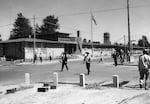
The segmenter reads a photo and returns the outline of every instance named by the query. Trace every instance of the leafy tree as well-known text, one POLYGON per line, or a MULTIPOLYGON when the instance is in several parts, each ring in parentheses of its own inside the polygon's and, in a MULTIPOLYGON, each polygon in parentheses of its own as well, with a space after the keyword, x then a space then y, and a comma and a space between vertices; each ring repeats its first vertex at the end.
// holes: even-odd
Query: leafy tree
POLYGON ((41 34, 43 35, 48 34, 55 33, 58 28, 59 30, 58 17, 53 16, 55 15, 49 15, 51 16, 47 16, 44 20, 43 18, 43 24, 40 28, 41 34))
POLYGON ((123 45, 121 42, 119 45, 123 45))
POLYGON ((2 38, 0 33, 0 41, 2 41, 2 38))
POLYGON ((114 45, 118 45, 117 41, 115 44, 114 42, 114 45))
POLYGON ((88 43, 91 43, 91 40, 88 40, 88 43))
POLYGON ((83 40, 83 43, 87 43, 87 39, 85 37, 83 40))
POLYGON ((40 28, 38 24, 36 24, 35 27, 35 31, 36 35, 39 35, 40 33, 40 28))
POLYGON ((149 47, 150 45, 146 36, 143 35, 141 40, 140 38, 138 41, 138 45, 144 47, 149 47))
POLYGON ((23 13, 18 13, 17 16, 18 16, 17 19, 16 18, 14 25, 13 23, 14 28, 12 29, 11 34, 9 39, 13 39, 25 37, 25 36, 28 37, 30 37, 28 36, 33 34, 31 24, 30 26, 30 22, 29 19, 25 18, 22 14, 23 13))

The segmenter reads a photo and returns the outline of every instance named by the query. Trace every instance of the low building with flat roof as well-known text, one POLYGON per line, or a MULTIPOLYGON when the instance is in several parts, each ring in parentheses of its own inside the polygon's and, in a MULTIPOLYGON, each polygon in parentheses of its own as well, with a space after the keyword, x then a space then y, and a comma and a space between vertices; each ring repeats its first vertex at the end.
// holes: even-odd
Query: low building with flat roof
MULTIPOLYGON (((13 60, 19 59, 23 59, 27 60, 29 59, 33 59, 33 40, 34 42, 33 38, 19 38, 21 39, 16 39, 4 41, 0 42, 0 47, 1 53, 0 51, 0 56, 4 56, 8 59, 10 60, 11 59, 15 59, 13 60)), ((54 41, 39 39, 35 39, 35 45, 36 43, 35 52, 38 57, 41 52, 44 59, 48 59, 50 55, 53 57, 58 57, 62 52, 66 51, 67 53, 71 53, 75 52, 77 42, 74 40, 75 41, 64 40, 60 39, 59 41, 54 41)))

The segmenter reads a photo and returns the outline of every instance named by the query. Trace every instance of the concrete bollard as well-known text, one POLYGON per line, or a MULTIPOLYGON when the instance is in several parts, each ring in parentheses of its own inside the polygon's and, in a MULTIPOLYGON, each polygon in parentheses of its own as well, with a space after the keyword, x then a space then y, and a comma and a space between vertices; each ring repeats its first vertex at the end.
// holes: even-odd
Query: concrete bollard
POLYGON ((53 74, 53 86, 56 86, 57 88, 58 84, 58 74, 59 73, 55 72, 53 74))
POLYGON ((37 92, 47 92, 49 89, 46 87, 41 87, 43 88, 39 88, 38 87, 37 92))
POLYGON ((82 72, 80 75, 80 86, 85 87, 85 76, 82 72))
POLYGON ((117 75, 113 75, 113 83, 114 87, 119 88, 119 76, 117 75))
POLYGON ((10 88, 12 89, 7 89, 6 92, 6 94, 14 93, 18 90, 15 88, 10 88))
POLYGON ((30 74, 29 73, 25 73, 25 85, 30 85, 30 74))

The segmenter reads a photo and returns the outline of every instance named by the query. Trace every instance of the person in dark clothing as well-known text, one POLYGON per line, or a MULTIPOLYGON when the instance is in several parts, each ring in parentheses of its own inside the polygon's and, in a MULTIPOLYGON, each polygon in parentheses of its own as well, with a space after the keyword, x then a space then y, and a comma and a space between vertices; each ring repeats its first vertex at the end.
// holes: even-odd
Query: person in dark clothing
POLYGON ((51 54, 49 54, 49 55, 49 59, 51 62, 52 58, 51 54))
POLYGON ((61 70, 62 72, 65 65, 67 70, 68 70, 67 62, 68 60, 66 52, 64 52, 62 56, 62 66, 61 70))
POLYGON ((115 50, 112 56, 113 56, 114 60, 114 65, 117 66, 118 65, 117 58, 117 51, 115 50))
POLYGON ((34 64, 35 64, 37 59, 37 55, 35 53, 34 55, 34 64))
POLYGON ((41 64, 43 60, 42 57, 42 53, 40 53, 39 57, 40 59, 41 64))
POLYGON ((126 54, 127 56, 127 62, 130 62, 130 53, 128 49, 126 54))
POLYGON ((83 61, 83 64, 86 63, 86 68, 88 72, 87 73, 89 76, 90 72, 90 68, 91 58, 88 52, 87 51, 83 61))

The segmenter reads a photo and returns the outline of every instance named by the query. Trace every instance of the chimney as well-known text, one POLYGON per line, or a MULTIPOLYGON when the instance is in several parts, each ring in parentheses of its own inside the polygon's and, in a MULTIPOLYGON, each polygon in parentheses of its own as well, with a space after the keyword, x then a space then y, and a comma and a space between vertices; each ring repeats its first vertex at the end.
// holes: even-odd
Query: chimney
POLYGON ((77 33, 77 37, 80 37, 80 31, 78 29, 77 33))

